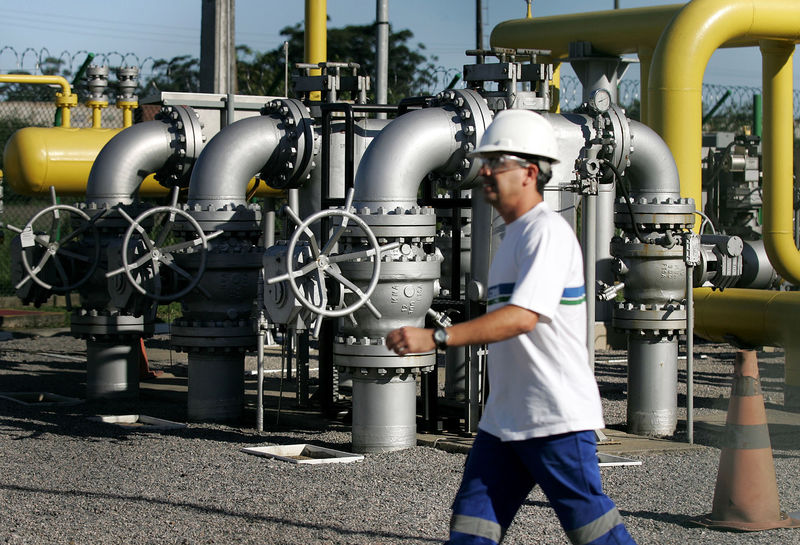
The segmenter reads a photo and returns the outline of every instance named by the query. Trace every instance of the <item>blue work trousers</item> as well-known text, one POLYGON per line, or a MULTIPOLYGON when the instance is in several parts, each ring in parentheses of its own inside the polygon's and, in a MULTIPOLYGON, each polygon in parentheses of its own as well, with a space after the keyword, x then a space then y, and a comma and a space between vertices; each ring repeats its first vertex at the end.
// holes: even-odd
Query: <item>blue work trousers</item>
MULTIPOLYGON (((590 431, 576 432, 541 438, 505 442, 480 429, 468 457, 461 485, 453 504, 449 545, 500 543, 518 510, 534 486, 538 484, 546 495, 570 541, 575 545, 636 544, 624 526, 615 505, 602 491, 594 433, 590 431)), ((533 534, 531 542, 537 541, 533 534)))

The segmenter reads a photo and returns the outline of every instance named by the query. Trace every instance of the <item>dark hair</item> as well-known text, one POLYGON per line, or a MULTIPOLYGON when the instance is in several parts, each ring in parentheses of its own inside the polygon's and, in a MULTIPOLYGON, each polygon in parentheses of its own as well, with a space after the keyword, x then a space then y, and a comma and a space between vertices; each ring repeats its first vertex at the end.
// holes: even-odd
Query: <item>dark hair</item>
POLYGON ((532 161, 536 163, 538 167, 538 173, 536 185, 537 191, 543 195, 544 187, 551 178, 552 176, 551 161, 541 158, 537 158, 532 161))

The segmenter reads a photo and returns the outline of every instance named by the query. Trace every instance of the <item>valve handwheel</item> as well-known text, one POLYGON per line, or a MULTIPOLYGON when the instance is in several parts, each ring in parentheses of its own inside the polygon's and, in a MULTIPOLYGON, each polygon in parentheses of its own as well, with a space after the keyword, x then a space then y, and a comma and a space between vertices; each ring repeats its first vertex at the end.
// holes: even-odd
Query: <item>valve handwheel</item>
MULTIPOLYGON (((286 274, 281 275, 268 279, 269 285, 286 280, 291 290, 297 299, 305 308, 322 317, 341 317, 349 315, 365 305, 378 319, 382 315, 369 300, 379 281, 380 272, 381 254, 399 246, 399 242, 381 246, 368 224, 361 218, 349 211, 353 195, 351 189, 344 209, 330 209, 316 212, 302 222, 290 208, 285 208, 286 212, 297 225, 287 247, 286 274), (340 273, 336 263, 355 260, 362 258, 372 258, 372 270, 368 286, 364 291, 340 273), (331 251, 345 230, 350 220, 359 226, 369 241, 369 249, 331 255, 331 251), (348 305, 334 309, 327 308, 325 277, 331 277, 356 295, 356 301, 348 305), (324 248, 320 249, 309 226, 315 222, 339 215, 342 219, 340 226, 332 237, 327 242, 324 248), (298 286, 297 279, 310 274, 317 274, 318 286, 323 304, 317 305, 310 301, 298 286), (293 258, 295 248, 303 234, 307 235, 312 253, 312 260, 297 270, 294 269, 293 258)), ((314 331, 318 332, 321 321, 318 320, 314 331)))
POLYGON ((20 257, 26 276, 14 286, 17 290, 30 280, 42 287, 56 293, 66 293, 84 284, 93 274, 97 267, 100 255, 100 241, 98 231, 95 227, 95 223, 106 211, 100 211, 92 217, 72 205, 56 204, 55 191, 51 188, 52 205, 41 210, 28 221, 22 230, 8 223, 3 226, 20 235, 22 249, 20 257), (39 276, 46 268, 53 267, 62 284, 56 285, 47 283, 39 276), (43 251, 37 263, 31 265, 28 249, 38 247, 43 251), (75 281, 74 277, 81 268, 85 268, 85 272, 75 281), (83 248, 79 247, 77 242, 91 242, 83 248), (65 261, 72 262, 65 268, 65 261), (73 222, 76 215, 79 221, 73 222))
POLYGON ((130 223, 122 242, 122 267, 107 273, 108 277, 124 272, 132 286, 140 293, 159 302, 168 302, 182 298, 196 287, 205 271, 207 256, 208 241, 223 233, 219 230, 207 236, 197 221, 191 215, 173 205, 150 208, 133 220, 122 208, 117 209, 130 223), (162 264, 189 282, 182 289, 173 293, 162 293, 161 287, 160 270, 162 264), (196 246, 200 248, 199 264, 193 275, 175 262, 174 255, 196 246), (178 216, 190 224, 195 233, 195 238, 175 243, 167 243, 167 239, 172 233, 178 216), (143 287, 144 278, 138 280, 132 273, 137 269, 148 266, 152 268, 152 276, 156 290, 150 291, 143 287), (143 249, 143 254, 131 261, 129 255, 137 249, 143 249), (155 216, 150 232, 143 227, 151 216, 155 216), (136 237, 139 241, 132 243, 136 237))

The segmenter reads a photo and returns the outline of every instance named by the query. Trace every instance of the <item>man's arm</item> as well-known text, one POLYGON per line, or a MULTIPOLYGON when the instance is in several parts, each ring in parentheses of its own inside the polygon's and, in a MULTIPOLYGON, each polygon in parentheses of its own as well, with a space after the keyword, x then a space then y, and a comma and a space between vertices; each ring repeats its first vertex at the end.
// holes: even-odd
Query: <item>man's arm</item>
MULTIPOLYGON (((507 305, 469 321, 460 323, 446 329, 449 336, 447 346, 461 346, 499 342, 533 330, 538 322, 539 316, 536 312, 514 305, 507 305)), ((409 327, 403 327, 394 330, 387 334, 387 347, 400 355, 429 351, 435 348, 432 329, 428 329, 409 327)))

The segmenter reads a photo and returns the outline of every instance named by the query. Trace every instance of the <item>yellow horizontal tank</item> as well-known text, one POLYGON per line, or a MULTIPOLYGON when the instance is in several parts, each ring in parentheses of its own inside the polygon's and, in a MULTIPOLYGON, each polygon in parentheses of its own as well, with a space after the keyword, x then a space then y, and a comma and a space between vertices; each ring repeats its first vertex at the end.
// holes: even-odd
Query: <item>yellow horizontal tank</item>
MULTIPOLYGON (((92 166, 100 151, 123 128, 75 128, 53 127, 26 127, 15 132, 6 143, 3 155, 3 165, 6 184, 19 194, 33 196, 48 196, 50 186, 54 186, 59 196, 85 196, 87 183, 92 166)), ((144 180, 139 191, 140 197, 152 197, 168 195, 168 191, 155 180, 151 173, 144 180)), ((254 196, 271 197, 283 195, 282 191, 272 189, 261 183, 254 196)), ((254 178, 248 185, 248 196, 255 182, 254 178)))

